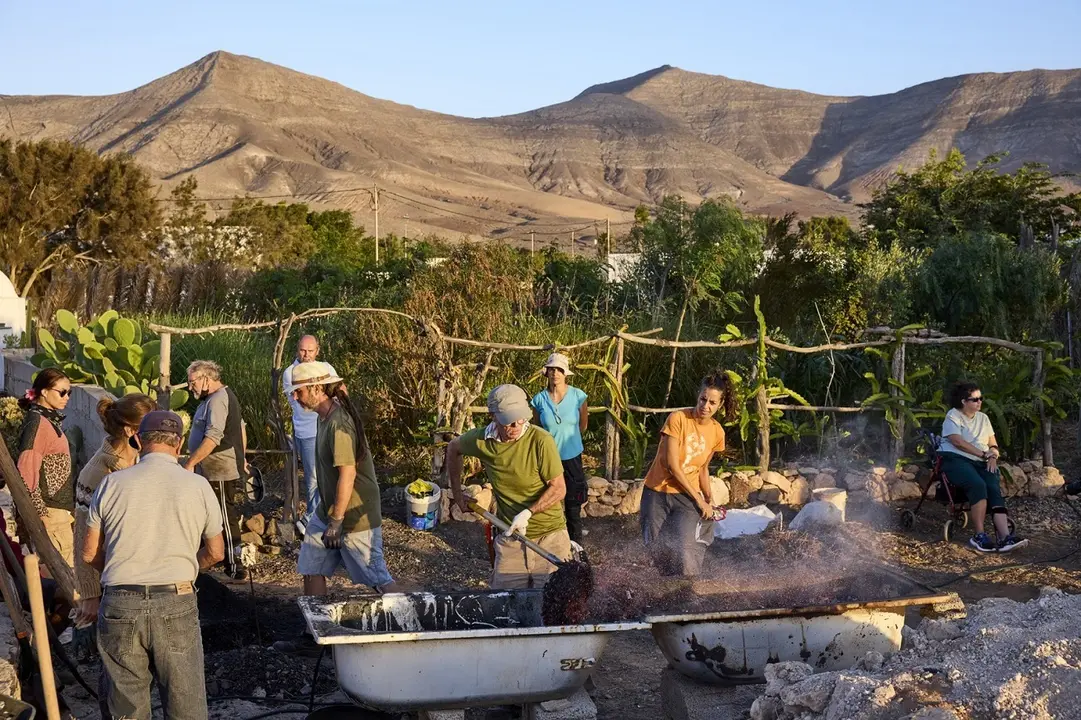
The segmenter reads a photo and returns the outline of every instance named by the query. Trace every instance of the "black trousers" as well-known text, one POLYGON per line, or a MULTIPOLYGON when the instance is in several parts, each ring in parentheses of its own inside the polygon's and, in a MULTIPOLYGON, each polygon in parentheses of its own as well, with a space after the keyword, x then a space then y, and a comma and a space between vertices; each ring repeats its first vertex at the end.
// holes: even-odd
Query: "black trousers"
POLYGON ((582 530, 581 509, 588 496, 588 488, 582 464, 582 455, 562 461, 566 491, 564 502, 564 507, 568 531, 571 540, 578 543, 582 541, 582 530))

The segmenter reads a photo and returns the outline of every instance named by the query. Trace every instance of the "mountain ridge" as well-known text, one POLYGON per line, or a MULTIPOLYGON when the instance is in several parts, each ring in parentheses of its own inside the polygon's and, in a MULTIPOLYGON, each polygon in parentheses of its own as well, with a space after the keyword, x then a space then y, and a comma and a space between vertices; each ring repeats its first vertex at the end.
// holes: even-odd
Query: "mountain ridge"
POLYGON ((900 166, 923 162, 930 150, 959 146, 973 162, 992 152, 1008 151, 1007 168, 1026 161, 1047 161, 1055 172, 1081 169, 1081 70, 970 74, 923 83, 888 95, 848 97, 819 95, 662 66, 623 79, 592 85, 569 100, 526 112, 490 118, 457 117, 369 96, 335 82, 249 57, 218 50, 174 72, 124 92, 100 96, 4 96, 9 118, 0 118, 0 134, 25 139, 64 138, 103 152, 129 152, 167 188, 191 174, 199 180, 201 196, 293 195, 316 206, 351 209, 365 225, 372 223, 370 192, 326 192, 378 184, 388 191, 380 217, 381 230, 401 233, 507 237, 521 241, 530 232, 561 234, 578 225, 629 224, 634 207, 676 192, 694 200, 728 196, 749 212, 858 215, 855 204, 900 166))

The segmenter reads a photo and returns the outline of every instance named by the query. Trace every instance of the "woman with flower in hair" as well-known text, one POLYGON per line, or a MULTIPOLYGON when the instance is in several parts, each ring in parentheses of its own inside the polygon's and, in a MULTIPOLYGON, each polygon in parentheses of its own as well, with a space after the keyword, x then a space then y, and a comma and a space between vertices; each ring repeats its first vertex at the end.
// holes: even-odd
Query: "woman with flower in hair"
POLYGON ((16 464, 36 509, 54 546, 71 568, 74 564, 73 527, 74 494, 71 457, 68 441, 62 430, 63 412, 68 403, 72 384, 63 372, 54 368, 47 368, 38 372, 32 386, 18 402, 26 414, 21 431, 16 464))

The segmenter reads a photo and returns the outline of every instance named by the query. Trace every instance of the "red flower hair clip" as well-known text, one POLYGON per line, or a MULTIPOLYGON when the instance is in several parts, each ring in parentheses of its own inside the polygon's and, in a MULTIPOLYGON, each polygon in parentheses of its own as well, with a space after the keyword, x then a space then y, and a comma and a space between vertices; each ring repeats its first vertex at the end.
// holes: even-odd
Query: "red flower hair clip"
POLYGON ((36 399, 37 395, 36 391, 32 388, 28 388, 24 394, 24 398, 29 401, 33 401, 36 399))

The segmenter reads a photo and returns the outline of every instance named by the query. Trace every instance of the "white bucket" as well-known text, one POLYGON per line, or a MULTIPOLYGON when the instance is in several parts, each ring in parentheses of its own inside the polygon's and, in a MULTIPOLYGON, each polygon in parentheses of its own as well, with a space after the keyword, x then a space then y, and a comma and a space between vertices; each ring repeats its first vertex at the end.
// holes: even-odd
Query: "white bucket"
POLYGON ((439 522, 439 516, 441 501, 441 489, 433 484, 434 494, 423 498, 417 498, 406 492, 407 525, 411 528, 417 530, 433 530, 439 522))
POLYGON ((828 502, 836 507, 840 510, 842 522, 845 518, 845 514, 847 498, 847 491, 839 488, 820 488, 812 491, 814 500, 828 502))

